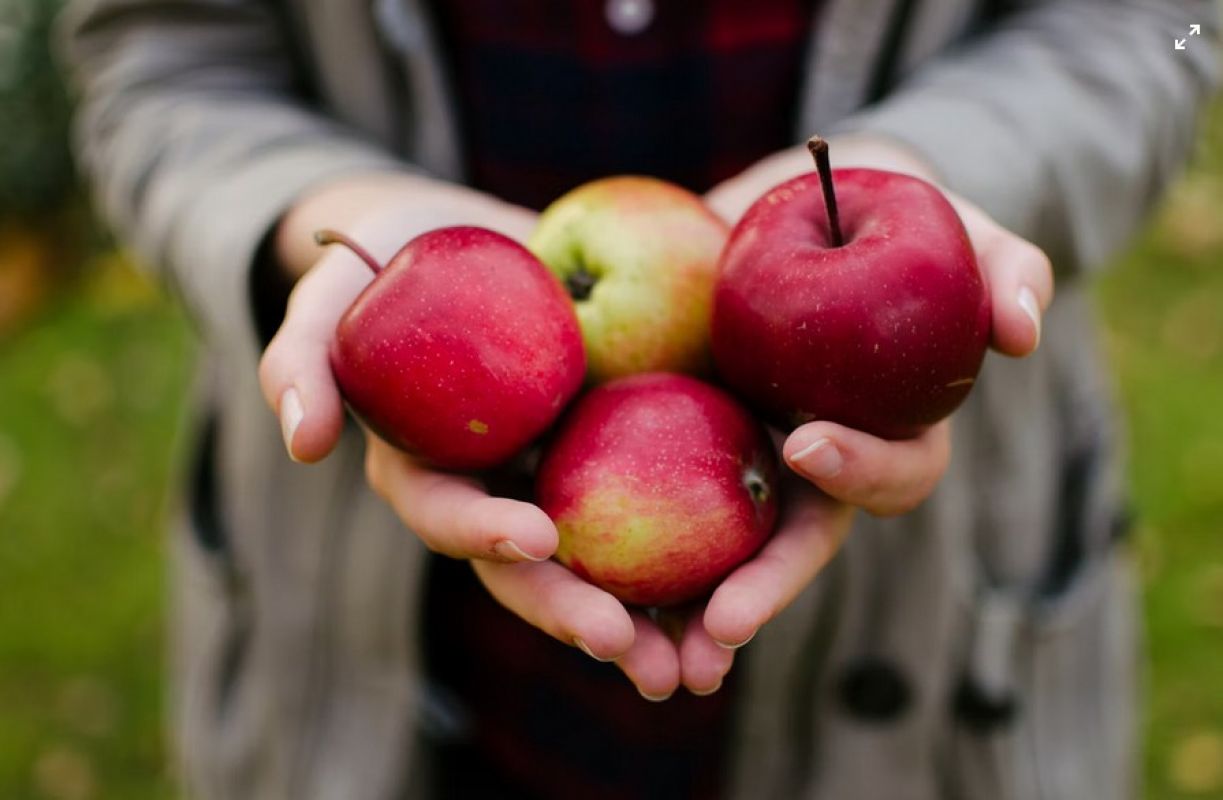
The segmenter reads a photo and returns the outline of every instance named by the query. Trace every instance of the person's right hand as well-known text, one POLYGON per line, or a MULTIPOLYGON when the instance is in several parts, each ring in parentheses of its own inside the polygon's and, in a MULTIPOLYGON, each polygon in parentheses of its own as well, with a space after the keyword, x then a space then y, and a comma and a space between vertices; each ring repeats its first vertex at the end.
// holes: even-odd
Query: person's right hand
MULTIPOLYGON (((344 424, 344 405, 330 368, 329 351, 339 319, 373 277, 364 262, 343 247, 319 248, 313 241, 314 230, 326 227, 347 233, 383 265, 410 239, 433 228, 461 224, 481 225, 520 240, 533 229, 536 214, 468 189, 408 175, 362 177, 332 184, 305 198, 286 216, 276 231, 274 246, 280 264, 293 276, 300 275, 290 296, 284 321, 261 358, 260 379, 266 400, 279 417, 289 457, 301 462, 315 462, 325 457, 337 444, 344 424)), ((474 479, 425 469, 371 433, 367 435, 367 471, 372 485, 432 550, 457 558, 490 558, 501 561, 546 560, 556 548, 555 527, 541 510, 525 502, 489 497, 474 479)))
MULTIPOLYGON (((473 224, 491 228, 521 241, 533 230, 535 214, 467 189, 409 176, 377 176, 335 183, 306 198, 284 218, 276 233, 274 248, 285 269, 297 279, 282 325, 264 353, 259 375, 267 402, 279 416, 289 456, 301 462, 322 460, 335 446, 343 429, 344 407, 329 366, 329 350, 339 318, 373 277, 357 256, 338 246, 319 251, 312 238, 314 230, 326 227, 346 233, 383 263, 411 238, 430 229, 454 224, 473 224)), ((366 476, 372 488, 392 507, 404 524, 435 552, 472 561, 479 576, 507 609, 568 645, 578 647, 599 660, 608 661, 649 649, 656 639, 639 640, 630 614, 618 601, 549 559, 557 547, 557 528, 542 510, 527 502, 490 495, 480 481, 472 477, 432 470, 367 430, 366 435, 366 476), (529 569, 496 574, 492 583, 479 565, 518 564, 529 569)), ((661 691, 647 678, 641 679, 630 660, 624 670, 645 693, 661 691)))
POLYGON ((405 174, 361 176, 332 183, 306 196, 286 214, 274 234, 273 247, 278 264, 295 283, 282 324, 265 351, 260 365, 260 381, 266 400, 279 417, 288 453, 296 461, 313 462, 323 459, 337 444, 344 422, 344 407, 329 366, 329 351, 339 319, 373 277, 365 263, 343 247, 320 248, 314 241, 314 232, 327 227, 348 235, 383 265, 410 239, 435 228, 453 225, 481 225, 521 241, 534 228, 535 213, 466 188, 421 177, 405 174))

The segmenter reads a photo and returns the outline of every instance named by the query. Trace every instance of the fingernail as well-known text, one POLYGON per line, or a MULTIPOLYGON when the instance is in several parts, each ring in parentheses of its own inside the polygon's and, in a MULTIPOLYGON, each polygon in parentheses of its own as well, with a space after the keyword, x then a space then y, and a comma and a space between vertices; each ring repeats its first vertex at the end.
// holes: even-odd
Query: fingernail
POLYGON ((717 692, 722 687, 722 680, 719 680, 713 687, 707 690, 703 690, 699 691, 691 688, 689 690, 691 694, 702 697, 711 695, 717 692))
POLYGON ((669 692, 661 695, 651 695, 639 689, 639 694, 645 699, 651 702, 658 703, 665 701, 672 696, 673 692, 669 692))
POLYGON ((294 461, 298 460, 293 451, 292 446, 294 435, 304 416, 304 411, 298 391, 293 386, 284 391, 281 398, 279 410, 283 438, 288 454, 294 461))
POLYGON ((506 560, 515 562, 524 561, 538 562, 546 560, 546 557, 536 557, 528 554, 520 548, 511 540, 503 540, 496 542, 493 546, 493 551, 500 557, 506 560))
POLYGON ((736 650, 742 647, 751 641, 758 631, 753 631, 747 638, 736 644, 729 644, 716 640, 714 640, 717 645, 725 649, 732 650, 736 650))
POLYGON ((1026 315, 1030 318, 1034 327, 1036 339, 1033 350, 1039 345, 1041 334, 1041 314, 1038 301, 1035 295, 1031 289, 1025 286, 1019 290, 1017 302, 1026 315))
POLYGON ((841 471, 843 464, 843 459, 836 446, 829 438, 824 437, 817 440, 791 457, 790 461, 805 474, 816 479, 824 479, 833 477, 841 471))
POLYGON ((573 637, 573 644, 585 654, 595 660, 603 663, 607 663, 615 659, 605 658, 601 658, 593 653, 593 652, 585 642, 579 637, 573 637))

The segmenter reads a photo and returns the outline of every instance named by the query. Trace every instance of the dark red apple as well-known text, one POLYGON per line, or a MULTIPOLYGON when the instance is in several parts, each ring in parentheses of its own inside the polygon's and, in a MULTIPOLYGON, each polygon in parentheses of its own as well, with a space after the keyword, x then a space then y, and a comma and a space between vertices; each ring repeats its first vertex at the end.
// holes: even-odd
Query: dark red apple
POLYGON ((556 557, 577 574, 630 604, 657 606, 679 603, 706 593, 736 566, 754 554, 773 531, 778 505, 776 454, 764 429, 725 392, 687 376, 649 372, 616 380, 591 391, 576 403, 545 452, 537 478, 537 501, 557 524, 560 540, 556 557))
POLYGON ((560 283, 526 248, 499 233, 475 227, 449 227, 425 233, 408 242, 382 270, 368 253, 342 235, 320 232, 319 243, 343 243, 364 259, 377 275, 340 320, 331 351, 331 368, 341 391, 353 411, 385 440, 441 468, 476 469, 502 464, 549 427, 581 386, 586 368, 580 332, 572 304, 560 283))
POLYGON ((950 414, 968 394, 980 369, 990 334, 990 305, 969 238, 954 208, 937 188, 915 177, 870 169, 827 169, 826 144, 812 140, 821 171, 794 178, 772 189, 750 208, 732 232, 720 264, 712 324, 712 345, 718 371, 725 382, 775 423, 787 429, 812 420, 829 420, 888 438, 908 438, 950 414))

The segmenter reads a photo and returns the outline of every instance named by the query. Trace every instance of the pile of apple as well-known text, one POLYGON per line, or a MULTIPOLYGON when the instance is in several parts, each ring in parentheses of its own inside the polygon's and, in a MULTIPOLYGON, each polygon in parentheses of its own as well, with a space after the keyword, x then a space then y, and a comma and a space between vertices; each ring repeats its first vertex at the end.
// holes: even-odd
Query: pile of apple
POLYGON ((763 545, 779 517, 779 466, 769 434, 741 403, 784 431, 811 420, 831 420, 891 439, 912 436, 951 413, 970 391, 984 356, 989 330, 989 303, 964 226, 940 190, 914 177, 869 169, 829 169, 826 144, 817 138, 811 144, 819 170, 780 184, 756 201, 733 230, 687 190, 647 177, 615 177, 580 186, 546 209, 527 248, 498 233, 472 226, 437 229, 409 241, 382 270, 354 241, 323 231, 318 241, 344 243, 364 258, 377 275, 340 321, 330 359, 337 382, 354 413, 386 440, 441 469, 478 470, 499 466, 542 439, 544 449, 535 478, 536 501, 556 523, 560 538, 556 558, 580 576, 628 603, 660 607, 700 597, 763 545), (716 375, 735 396, 707 382, 716 375))

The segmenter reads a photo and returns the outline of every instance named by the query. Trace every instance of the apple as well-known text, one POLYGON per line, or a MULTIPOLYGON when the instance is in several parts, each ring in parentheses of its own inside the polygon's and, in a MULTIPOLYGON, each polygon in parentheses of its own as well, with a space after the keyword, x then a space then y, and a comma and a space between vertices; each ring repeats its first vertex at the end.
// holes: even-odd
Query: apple
POLYGON ((724 391, 685 375, 653 373, 617 379, 592 390, 575 404, 544 451, 536 481, 536 501, 555 522, 560 536, 556 558, 578 575, 629 604, 655 607, 680 603, 702 595, 761 547, 773 530, 778 508, 777 460, 772 444, 763 427, 724 391))
POLYGON ((580 388, 586 366, 574 308, 557 279, 522 245, 496 232, 476 227, 450 227, 427 232, 408 242, 383 269, 364 249, 341 234, 324 230, 315 236, 320 244, 342 243, 367 262, 376 275, 338 322, 330 354, 331 370, 348 405, 371 429, 396 446, 444 469, 481 469, 505 462, 549 427, 580 388))
POLYGON ((701 374, 710 371, 709 326, 717 263, 730 228, 704 204, 700 197, 676 185, 649 177, 619 176, 592 181, 569 192, 545 209, 527 246, 562 280, 575 304, 586 349, 590 382, 597 383, 645 371, 668 371, 701 374))
POLYGON ((916 177, 871 169, 829 169, 826 143, 817 137, 810 142, 819 170, 779 184, 755 202, 733 230, 719 266, 712 325, 712 348, 720 377, 770 421, 786 429, 814 420, 829 420, 887 438, 908 438, 950 414, 967 396, 979 372, 990 336, 990 304, 968 235, 953 207, 936 187, 916 177))

